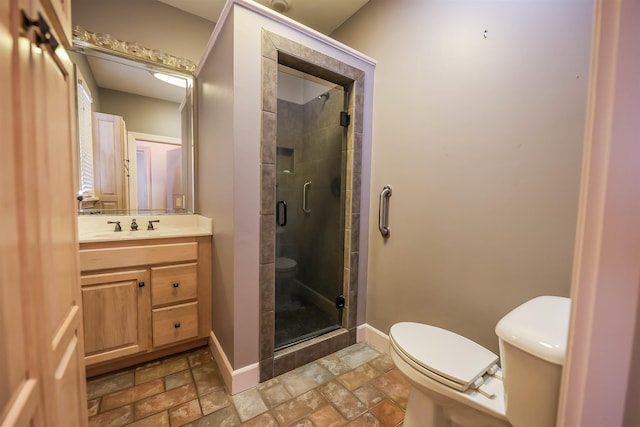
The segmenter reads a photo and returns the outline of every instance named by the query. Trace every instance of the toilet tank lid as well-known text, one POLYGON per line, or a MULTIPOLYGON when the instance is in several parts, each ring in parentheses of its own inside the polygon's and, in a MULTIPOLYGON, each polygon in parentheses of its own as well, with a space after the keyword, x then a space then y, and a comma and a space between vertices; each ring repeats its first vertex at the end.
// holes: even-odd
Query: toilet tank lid
POLYGON ((568 334, 570 309, 570 299, 556 296, 541 296, 528 301, 514 309, 501 319, 496 326, 496 334, 504 341, 526 352, 536 356, 546 361, 559 365, 563 365, 565 360, 568 334))

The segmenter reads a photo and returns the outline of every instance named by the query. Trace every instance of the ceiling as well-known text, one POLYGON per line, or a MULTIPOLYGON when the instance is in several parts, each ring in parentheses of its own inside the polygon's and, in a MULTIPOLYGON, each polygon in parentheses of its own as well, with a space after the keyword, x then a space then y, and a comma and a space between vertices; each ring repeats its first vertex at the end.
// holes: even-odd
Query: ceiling
MULTIPOLYGON (((184 90, 175 87, 161 82, 153 77, 149 71, 135 68, 118 63, 96 58, 89 58, 89 63, 97 84, 101 87, 174 102, 180 103, 184 95, 184 90)), ((285 15, 314 29, 325 34, 331 33, 370 0, 289 0, 291 6, 285 15)), ((225 4, 225 0, 157 0, 164 3, 214 22, 217 20, 225 4)), ((271 0, 254 0, 269 7, 271 0)))
POLYGON ((99 87, 172 102, 180 104, 184 98, 186 90, 163 82, 153 76, 152 72, 143 67, 131 66, 118 62, 92 56, 88 56, 87 59, 94 78, 99 87))
MULTIPOLYGON (((330 34, 370 0, 288 0, 290 4, 290 9, 282 14, 286 16, 325 34, 330 34)), ((216 23, 225 4, 225 0, 157 0, 161 2, 211 21, 216 23)), ((266 6, 270 8, 271 0, 251 0, 266 6)))

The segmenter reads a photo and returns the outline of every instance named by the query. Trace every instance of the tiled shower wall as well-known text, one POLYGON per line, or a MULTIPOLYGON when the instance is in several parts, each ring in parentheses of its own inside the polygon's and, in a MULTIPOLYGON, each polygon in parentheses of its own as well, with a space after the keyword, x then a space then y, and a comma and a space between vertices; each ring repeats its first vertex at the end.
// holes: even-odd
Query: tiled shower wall
POLYGON ((360 223, 360 192, 362 157, 362 133, 364 72, 340 61, 273 33, 263 30, 262 44, 262 111, 261 164, 261 239, 260 274, 260 380, 264 381, 356 342, 356 326, 360 223), (343 294, 346 299, 342 329, 274 353, 275 302, 275 277, 276 239, 275 235, 277 110, 277 69, 279 63, 341 85, 348 90, 348 111, 351 116, 351 124, 347 131, 347 160, 343 196, 345 200, 343 294))

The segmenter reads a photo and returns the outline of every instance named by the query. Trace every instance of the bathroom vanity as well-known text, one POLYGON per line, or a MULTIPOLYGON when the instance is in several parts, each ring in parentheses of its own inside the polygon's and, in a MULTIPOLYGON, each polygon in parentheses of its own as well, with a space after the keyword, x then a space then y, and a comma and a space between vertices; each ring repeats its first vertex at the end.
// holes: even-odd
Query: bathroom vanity
MULTIPOLYGON (((159 226, 153 231, 130 231, 126 225, 121 232, 80 225, 80 262, 84 333, 85 360, 88 377, 207 344, 211 328, 211 229, 196 226, 159 226)), ((97 220, 92 217, 90 221, 107 224, 106 217, 97 220)), ((130 219, 121 219, 122 224, 128 224, 130 219)))

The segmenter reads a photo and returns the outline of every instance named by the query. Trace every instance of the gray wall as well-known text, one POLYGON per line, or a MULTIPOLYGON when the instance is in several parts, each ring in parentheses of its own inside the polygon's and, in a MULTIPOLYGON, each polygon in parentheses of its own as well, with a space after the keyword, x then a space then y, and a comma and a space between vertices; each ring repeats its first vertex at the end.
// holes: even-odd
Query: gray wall
POLYGON ((100 95, 100 112, 122 116, 125 121, 128 131, 138 132, 170 137, 181 138, 181 119, 180 104, 108 89, 101 88, 99 91, 100 95))
POLYGON ((234 128, 230 125, 234 120, 233 73, 233 29, 231 24, 227 24, 223 28, 214 48, 203 65, 202 70, 197 80, 198 88, 198 145, 197 172, 199 213, 214 220, 214 226, 212 274, 212 329, 231 364, 235 367, 235 330, 237 326, 235 322, 235 268, 234 191, 233 187, 234 165, 234 128), (216 87, 226 89, 216 91, 216 87))
POLYGON ((497 352, 498 344, 494 329, 498 320, 511 309, 538 294, 569 295, 577 211, 591 35, 592 1, 573 0, 551 1, 525 0, 516 2, 459 0, 394 1, 372 0, 331 36, 377 60, 374 96, 374 123, 367 310, 366 322, 387 334, 392 323, 407 320, 429 323, 455 331, 497 352), (393 186, 390 217, 391 237, 385 243, 373 225, 377 222, 377 194, 386 183, 393 186))

